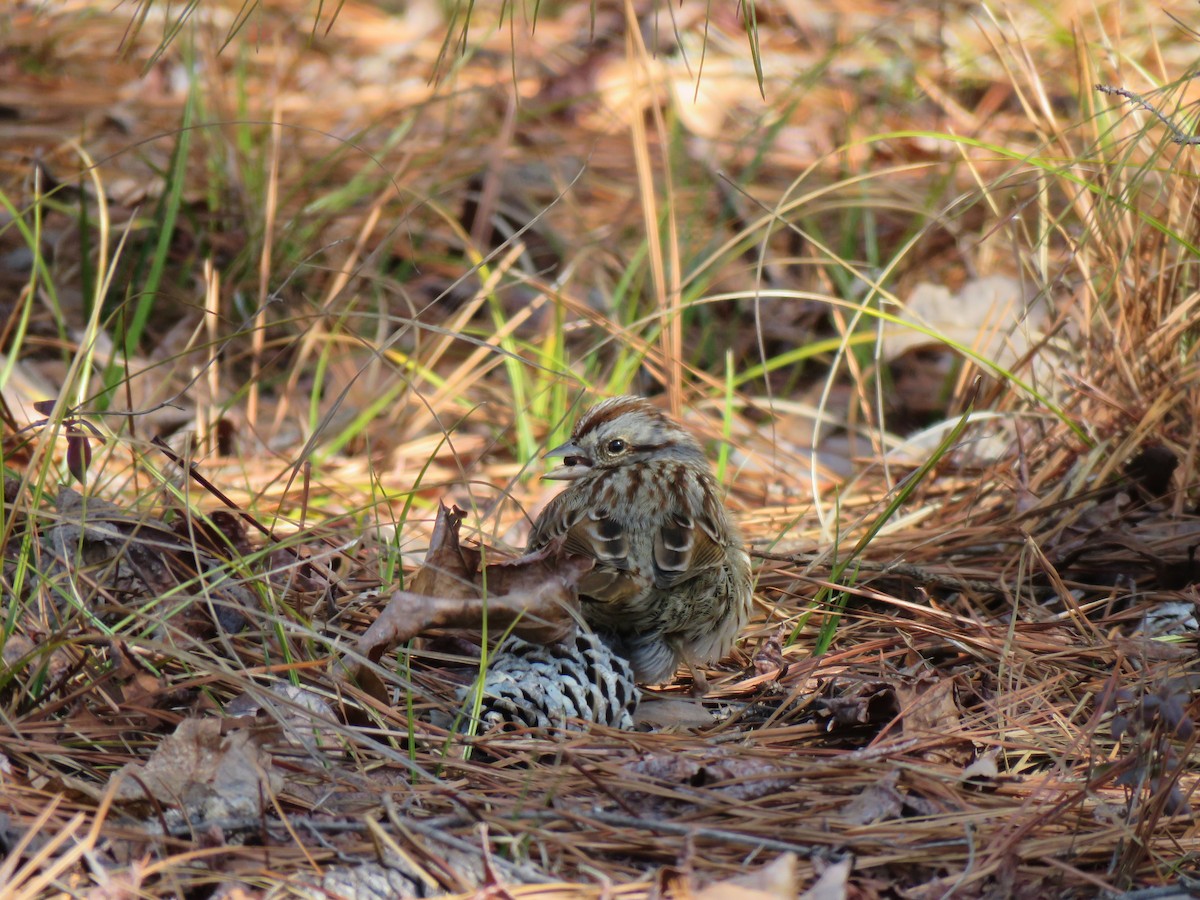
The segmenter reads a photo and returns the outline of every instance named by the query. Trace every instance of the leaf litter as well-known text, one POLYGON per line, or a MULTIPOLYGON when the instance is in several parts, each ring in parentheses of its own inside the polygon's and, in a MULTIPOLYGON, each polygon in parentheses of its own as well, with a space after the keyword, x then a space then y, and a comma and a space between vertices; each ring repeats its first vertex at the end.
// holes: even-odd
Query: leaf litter
MULTIPOLYGON (((1029 621, 991 616, 942 590, 936 604, 924 607, 883 589, 884 574, 860 598, 834 648, 811 666, 798 655, 804 644, 763 641, 770 654, 718 671, 705 725, 634 730, 502 730, 468 737, 419 712, 455 703, 454 682, 470 681, 471 663, 447 638, 478 639, 482 553, 457 541, 458 515, 444 511, 430 555, 432 572, 393 597, 340 662, 270 664, 249 649, 267 635, 211 620, 203 637, 188 627, 190 654, 218 628, 234 655, 196 680, 187 653, 122 650, 119 640, 98 643, 70 620, 52 639, 75 664, 19 705, 19 728, 5 748, 9 822, 31 821, 45 810, 45 796, 59 796, 50 814, 62 821, 99 803, 110 821, 90 850, 119 867, 155 848, 234 844, 227 878, 269 853, 277 866, 292 853, 377 858, 382 823, 404 851, 366 869, 332 867, 315 887, 373 877, 416 896, 428 889, 469 891, 500 882, 516 896, 549 896, 551 874, 600 866, 634 881, 645 866, 707 872, 715 892, 753 859, 791 859, 802 885, 838 864, 892 883, 924 872, 926 889, 947 888, 946 868, 989 892, 1009 880, 1060 885, 1064 858, 1081 871, 1106 866, 1134 836, 1147 847, 1188 845, 1191 682, 1162 680, 1180 661, 1133 654, 1137 639, 1108 640, 1103 617, 1081 635, 1045 596, 1029 621), (517 828, 537 837, 538 855, 521 861, 463 862, 485 833, 493 854, 517 828), (327 680, 355 659, 378 678, 377 692, 360 693, 351 679, 327 680), (69 773, 46 752, 70 732, 94 749, 68 751, 69 773), (380 666, 385 650, 412 673, 380 666), (124 746, 147 747, 130 760, 124 746)), ((154 593, 177 563, 176 528, 98 505, 96 524, 72 525, 61 509, 47 533, 70 526, 77 540, 101 545, 88 568, 69 573, 77 580, 107 564, 112 591, 154 593)), ((530 636, 550 643, 575 626, 566 575, 541 559, 507 566, 494 627, 504 630, 532 609, 530 636)), ((806 576, 789 563, 767 562, 759 579, 763 596, 806 576)), ((178 877, 201 877, 207 862, 180 863, 178 877)), ((31 648, 25 665, 46 665, 54 658, 31 648)), ((83 508, 64 490, 66 511, 83 508)), ((99 604, 91 612, 103 621, 112 614, 99 604)), ((96 600, 107 593, 91 575, 96 600)))

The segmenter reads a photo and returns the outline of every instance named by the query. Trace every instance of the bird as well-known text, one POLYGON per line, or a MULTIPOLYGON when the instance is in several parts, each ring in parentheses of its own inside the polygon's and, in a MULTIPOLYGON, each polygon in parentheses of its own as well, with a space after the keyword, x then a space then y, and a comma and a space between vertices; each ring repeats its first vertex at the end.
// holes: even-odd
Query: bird
POLYGON ((595 404, 578 419, 568 441, 544 454, 562 462, 543 477, 568 482, 535 519, 526 548, 532 553, 560 540, 564 553, 593 558, 595 566, 578 583, 583 620, 617 653, 631 664, 636 682, 656 685, 673 679, 682 661, 692 671, 696 693, 707 691, 707 684, 697 667, 725 657, 750 615, 753 587, 750 563, 739 529, 725 505, 704 450, 692 434, 643 397, 617 396, 595 404))

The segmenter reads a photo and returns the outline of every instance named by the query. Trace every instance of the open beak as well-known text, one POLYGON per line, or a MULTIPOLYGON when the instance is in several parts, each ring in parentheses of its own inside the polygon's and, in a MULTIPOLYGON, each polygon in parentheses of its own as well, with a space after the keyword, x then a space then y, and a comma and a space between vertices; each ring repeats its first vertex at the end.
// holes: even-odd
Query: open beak
POLYGON ((592 461, 577 444, 569 441, 546 453, 544 458, 548 459, 562 457, 562 463, 543 476, 545 480, 572 480, 583 476, 589 471, 592 465, 592 461))

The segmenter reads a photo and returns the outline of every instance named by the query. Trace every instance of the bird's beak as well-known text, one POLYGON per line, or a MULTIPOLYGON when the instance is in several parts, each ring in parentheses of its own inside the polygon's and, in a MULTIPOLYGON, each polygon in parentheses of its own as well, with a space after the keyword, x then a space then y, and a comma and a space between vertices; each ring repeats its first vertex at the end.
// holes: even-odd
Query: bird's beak
POLYGON ((542 477, 549 480, 571 480, 581 477, 589 471, 592 465, 592 461, 576 443, 570 441, 553 449, 545 454, 544 458, 548 459, 561 457, 563 462, 542 477))

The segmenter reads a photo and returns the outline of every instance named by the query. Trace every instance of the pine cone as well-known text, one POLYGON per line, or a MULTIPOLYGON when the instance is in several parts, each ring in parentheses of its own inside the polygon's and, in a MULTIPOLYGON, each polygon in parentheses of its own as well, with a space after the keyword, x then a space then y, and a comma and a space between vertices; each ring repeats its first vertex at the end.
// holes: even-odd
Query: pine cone
MULTIPOLYGON (((480 717, 487 728, 510 724, 523 727, 581 728, 577 720, 623 729, 631 729, 638 696, 630 663, 615 655, 595 633, 579 630, 571 643, 539 645, 511 636, 498 648, 485 677, 480 717)), ((472 688, 468 686, 459 689, 459 700, 463 702, 472 688)))

